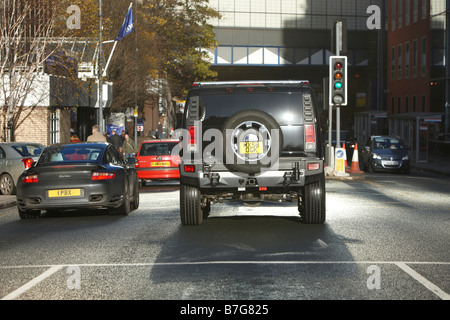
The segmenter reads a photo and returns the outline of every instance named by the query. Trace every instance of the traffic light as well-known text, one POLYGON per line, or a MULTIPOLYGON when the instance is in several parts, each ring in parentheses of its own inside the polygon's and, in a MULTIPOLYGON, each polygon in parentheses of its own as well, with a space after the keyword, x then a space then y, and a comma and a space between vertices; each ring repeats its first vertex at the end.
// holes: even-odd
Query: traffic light
POLYGON ((347 106, 347 56, 330 56, 330 63, 329 67, 330 73, 329 77, 330 81, 329 90, 329 104, 335 106, 347 106))

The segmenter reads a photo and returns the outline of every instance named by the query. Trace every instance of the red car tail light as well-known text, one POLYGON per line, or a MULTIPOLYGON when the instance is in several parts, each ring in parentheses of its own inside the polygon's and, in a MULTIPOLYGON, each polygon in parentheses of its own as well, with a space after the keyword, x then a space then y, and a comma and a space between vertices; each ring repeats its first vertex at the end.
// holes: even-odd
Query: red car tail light
POLYGON ((34 162, 35 161, 31 158, 23 158, 22 161, 24 164, 25 169, 29 169, 32 165, 34 162))
POLYGON ((27 175, 23 177, 22 178, 22 182, 25 183, 37 183, 38 181, 38 175, 36 174, 34 175, 27 175))
POLYGON ((116 175, 114 174, 116 173, 104 172, 93 172, 91 178, 91 180, 95 180, 93 181, 100 180, 107 180, 114 179, 116 175))

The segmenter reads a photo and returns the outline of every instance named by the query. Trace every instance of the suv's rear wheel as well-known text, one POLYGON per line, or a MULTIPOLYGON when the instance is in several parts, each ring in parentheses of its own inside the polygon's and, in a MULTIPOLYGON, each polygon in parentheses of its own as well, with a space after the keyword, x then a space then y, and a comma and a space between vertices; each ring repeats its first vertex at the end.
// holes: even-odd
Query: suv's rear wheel
POLYGON ((200 225, 203 221, 203 212, 201 208, 201 195, 200 190, 194 187, 182 185, 180 187, 180 213, 181 223, 186 226, 195 226, 200 225))
POLYGON ((263 167, 269 167, 273 165, 273 161, 278 161, 279 155, 283 145, 283 138, 281 129, 276 120, 270 115, 259 110, 244 110, 233 115, 225 122, 222 131, 224 139, 224 146, 225 164, 230 171, 236 171, 250 174, 259 173, 263 167))
POLYGON ((325 222, 326 216, 326 208, 325 203, 326 199, 325 190, 325 178, 323 177, 318 181, 313 183, 305 186, 301 203, 299 200, 299 211, 304 223, 311 224, 321 224, 325 222))

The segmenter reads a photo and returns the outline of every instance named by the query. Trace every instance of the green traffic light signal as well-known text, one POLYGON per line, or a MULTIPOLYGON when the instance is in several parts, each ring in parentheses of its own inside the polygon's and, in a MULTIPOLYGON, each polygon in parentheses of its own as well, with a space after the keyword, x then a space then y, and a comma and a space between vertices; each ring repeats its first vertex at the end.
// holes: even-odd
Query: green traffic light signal
POLYGON ((329 65, 329 77, 330 81, 329 86, 329 104, 336 106, 347 106, 347 90, 348 92, 347 83, 347 56, 330 56, 329 65))

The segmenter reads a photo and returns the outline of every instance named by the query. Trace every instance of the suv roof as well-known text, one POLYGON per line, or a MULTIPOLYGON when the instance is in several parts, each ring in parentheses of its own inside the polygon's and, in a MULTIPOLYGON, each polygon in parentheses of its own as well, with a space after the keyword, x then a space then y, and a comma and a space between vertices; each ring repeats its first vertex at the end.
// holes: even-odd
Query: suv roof
POLYGON ((193 82, 192 87, 202 87, 209 86, 207 87, 229 86, 264 86, 268 85, 287 86, 298 86, 309 85, 309 81, 303 80, 282 80, 278 81, 226 81, 204 82, 193 82))

